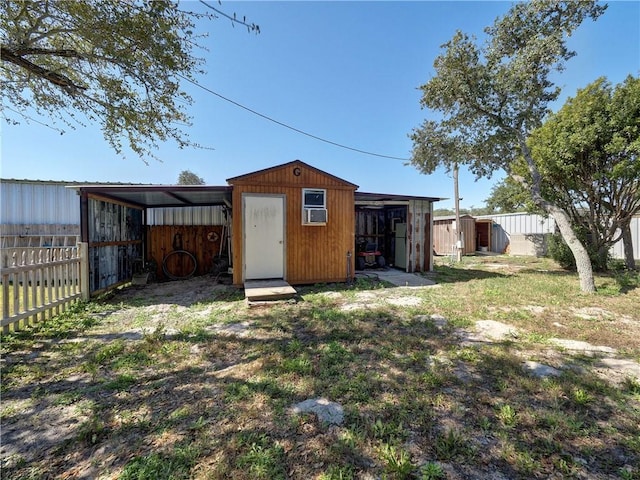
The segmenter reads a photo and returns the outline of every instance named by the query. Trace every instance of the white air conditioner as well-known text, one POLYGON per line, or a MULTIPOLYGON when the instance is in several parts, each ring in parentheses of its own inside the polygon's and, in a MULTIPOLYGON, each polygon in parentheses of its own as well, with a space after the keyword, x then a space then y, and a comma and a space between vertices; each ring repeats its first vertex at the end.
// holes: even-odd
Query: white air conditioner
POLYGON ((327 208, 304 208, 304 224, 325 224, 327 221, 327 208))

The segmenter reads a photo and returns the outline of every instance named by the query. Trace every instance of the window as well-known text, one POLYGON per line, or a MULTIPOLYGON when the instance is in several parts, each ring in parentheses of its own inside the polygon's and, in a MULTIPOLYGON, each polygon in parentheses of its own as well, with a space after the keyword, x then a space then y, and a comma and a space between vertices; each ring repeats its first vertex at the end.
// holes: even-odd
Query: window
POLYGON ((326 194, 326 190, 312 189, 303 189, 304 204, 304 208, 326 208, 326 199, 325 201, 326 194))
POLYGON ((326 195, 326 190, 322 189, 303 189, 302 193, 303 201, 302 215, 303 213, 302 223, 309 225, 325 225, 327 222, 326 195))

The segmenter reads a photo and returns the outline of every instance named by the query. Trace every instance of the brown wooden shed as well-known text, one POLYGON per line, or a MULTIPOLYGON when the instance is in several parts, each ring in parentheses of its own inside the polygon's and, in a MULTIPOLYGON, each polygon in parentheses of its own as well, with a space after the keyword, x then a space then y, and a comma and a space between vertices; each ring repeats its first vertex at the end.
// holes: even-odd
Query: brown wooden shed
MULTIPOLYGON (((455 216, 447 216, 445 217, 434 217, 433 222, 433 246, 434 250, 437 255, 451 255, 456 242, 455 227, 455 216)), ((463 234, 463 249, 462 254, 469 254, 475 252, 476 248, 476 241, 475 218, 469 215, 460 215, 461 230, 463 234)))
POLYGON ((302 284, 345 281, 353 273, 354 227, 354 192, 358 186, 297 160, 282 165, 228 179, 228 183, 233 187, 232 200, 233 218, 232 222, 233 284, 240 285, 249 280, 280 278, 291 284, 302 284))

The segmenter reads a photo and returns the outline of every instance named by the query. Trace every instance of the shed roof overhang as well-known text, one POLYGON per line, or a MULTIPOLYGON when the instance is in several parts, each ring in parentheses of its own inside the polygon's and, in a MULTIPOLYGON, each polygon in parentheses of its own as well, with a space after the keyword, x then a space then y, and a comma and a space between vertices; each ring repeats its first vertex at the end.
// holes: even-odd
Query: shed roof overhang
MULTIPOLYGON (((68 188, 76 189, 80 195, 84 193, 142 208, 184 207, 201 206, 230 205, 233 186, 181 185, 68 185, 68 188)), ((437 202, 446 198, 362 192, 355 191, 355 201, 356 206, 405 205, 412 201, 422 201, 437 202)))
POLYGON ((435 202, 447 199, 446 198, 403 195, 376 193, 359 192, 355 191, 355 206, 368 206, 401 205, 405 205, 412 201, 424 201, 435 202))
POLYGON ((81 194, 85 193, 91 195, 102 197, 106 199, 142 208, 186 207, 201 206, 231 205, 232 186, 180 185, 72 185, 67 188, 74 188, 81 194))

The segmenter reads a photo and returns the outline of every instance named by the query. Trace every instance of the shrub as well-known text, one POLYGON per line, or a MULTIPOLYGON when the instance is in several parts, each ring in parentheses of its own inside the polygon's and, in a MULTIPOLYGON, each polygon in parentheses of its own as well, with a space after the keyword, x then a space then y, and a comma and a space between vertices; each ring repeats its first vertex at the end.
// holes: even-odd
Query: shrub
MULTIPOLYGON (((548 236, 547 243, 547 255, 554 260, 562 267, 569 270, 576 270, 575 260, 572 252, 562 237, 560 233, 555 233, 548 236)), ((590 240, 590 235, 582 229, 578 229, 576 233, 580 240, 587 249, 591 262, 592 266, 595 271, 606 271, 610 262, 612 261, 611 255, 607 249, 598 249, 590 240)))

